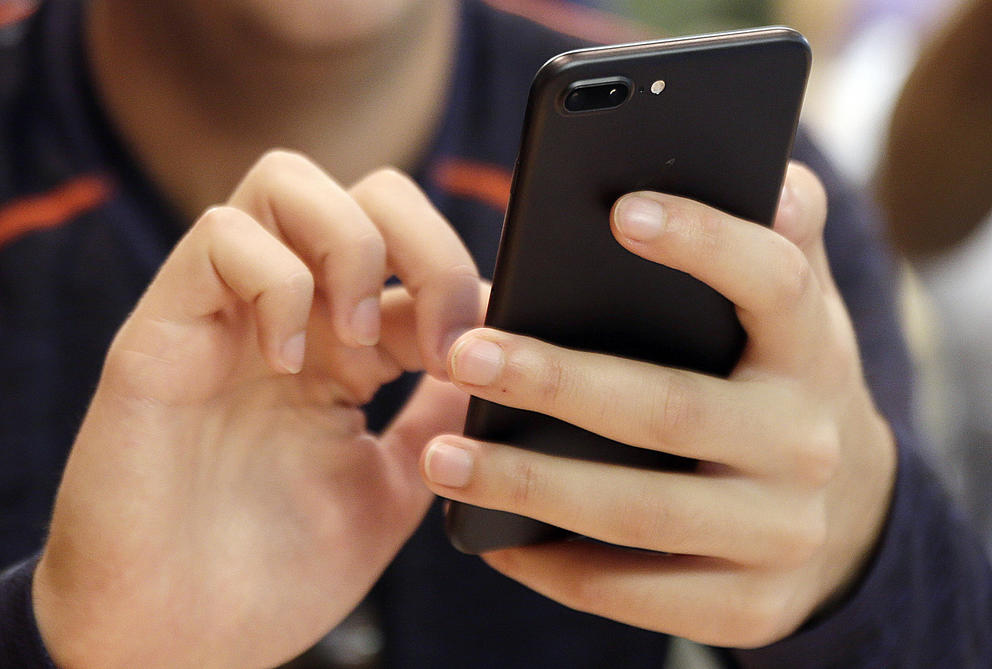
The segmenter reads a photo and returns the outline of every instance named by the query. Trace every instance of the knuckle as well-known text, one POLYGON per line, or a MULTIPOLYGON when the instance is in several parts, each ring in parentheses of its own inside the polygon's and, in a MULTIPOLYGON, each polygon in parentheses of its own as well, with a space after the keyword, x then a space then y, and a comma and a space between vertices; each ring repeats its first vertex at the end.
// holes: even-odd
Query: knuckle
POLYGON ((363 406, 372 400, 380 386, 377 379, 366 376, 345 378, 341 382, 346 391, 348 396, 356 406, 363 406))
POLYGON ((383 181, 389 183, 393 183, 412 184, 411 179, 403 172, 396 167, 387 165, 374 170, 371 174, 371 178, 383 181))
POLYGON ((535 382, 537 401, 540 406, 551 407, 557 406, 566 392, 569 381, 569 376, 563 361, 554 356, 543 358, 538 366, 535 382))
POLYGON ((792 310, 805 298, 809 291, 814 277, 812 268, 807 258, 800 248, 789 242, 784 238, 780 238, 778 254, 779 260, 778 267, 774 277, 774 286, 769 304, 769 311, 779 311, 792 310))
POLYGON ((277 227, 277 218, 274 206, 274 194, 281 192, 293 192, 299 189, 301 183, 313 183, 320 180, 329 179, 320 168, 302 153, 284 149, 272 149, 263 154, 251 169, 245 179, 252 206, 259 216, 259 220, 269 228, 277 227))
POLYGON ((302 262, 297 259, 293 266, 289 267, 280 282, 282 290, 287 294, 293 296, 308 297, 313 293, 315 285, 314 277, 302 262))
POLYGON ((262 178, 279 178, 289 175, 297 175, 303 172, 312 172, 316 167, 312 161, 304 155, 296 151, 280 148, 268 150, 261 156, 252 169, 253 173, 262 178))
POLYGON ((378 230, 374 229, 359 235, 354 243, 358 256, 363 262, 373 266, 380 266, 385 267, 387 256, 387 246, 385 240, 382 235, 378 230))
POLYGON ((377 229, 355 231, 350 237, 346 238, 340 246, 330 245, 322 249, 317 261, 321 273, 337 280, 352 276, 357 270, 364 275, 375 277, 376 281, 385 282, 388 250, 384 237, 377 229), (341 259, 344 252, 353 260, 343 263, 341 259))
MULTIPOLYGON (((616 528, 619 534, 619 543, 632 547, 653 550, 664 550, 668 552, 678 552, 686 543, 687 538, 693 536, 692 521, 681 518, 645 501, 639 501, 616 514, 616 528)), ((649 500, 648 494, 636 498, 640 500, 649 500)))
POLYGON ((214 206, 205 211, 195 225, 197 231, 209 239, 213 239, 227 234, 232 227, 242 225, 246 221, 247 215, 234 207, 226 206, 214 206))
POLYGON ((515 460, 510 469, 510 480, 508 500, 512 510, 526 511, 537 499, 544 484, 540 473, 530 458, 525 456, 515 460))
POLYGON ((439 274, 445 282, 456 282, 460 281, 465 282, 477 293, 479 289, 480 278, 478 269, 469 257, 467 262, 457 262, 449 266, 439 274))
POLYGON ((839 433, 837 427, 825 420, 822 424, 812 429, 796 452, 796 474, 798 479, 814 489, 823 488, 834 479, 839 469, 841 457, 841 446, 839 433))
POLYGON ((683 226, 695 256, 705 263, 713 261, 719 257, 726 236, 723 234, 724 222, 721 215, 710 209, 692 206, 679 211, 680 215, 684 216, 689 225, 683 226))
POLYGON ((409 190, 414 189, 420 192, 410 177, 397 168, 390 166, 384 166, 374 170, 366 175, 356 184, 354 188, 359 191, 371 191, 399 189, 409 190))
POLYGON ((827 531, 825 518, 818 504, 813 504, 810 509, 799 513, 794 512, 789 514, 789 518, 785 521, 776 539, 774 563, 780 566, 788 568, 795 568, 806 564, 818 554, 825 544, 827 531))
POLYGON ((658 396, 650 406, 650 410, 647 414, 647 433, 651 446, 660 446, 678 435, 690 434, 701 421, 702 408, 695 398, 687 378, 674 375, 666 382, 659 384, 657 390, 658 396))
POLYGON ((795 163, 794 166, 810 209, 815 216, 815 222, 817 226, 815 232, 821 232, 825 224, 828 207, 828 195, 824 184, 815 172, 804 163, 795 163))
POLYGON ((728 596, 726 604, 714 618, 715 629, 714 636, 720 645, 742 648, 756 648, 770 644, 782 637, 783 622, 787 609, 788 597, 777 589, 766 585, 755 586, 750 584, 739 588, 728 596))
MULTIPOLYGON (((385 240, 378 231, 373 231, 361 236, 355 241, 355 257, 360 260, 361 275, 373 281, 380 290, 385 283, 389 275, 388 266, 388 250, 385 240)), ((332 251, 324 260, 325 270, 331 271, 332 259, 335 255, 332 251)))

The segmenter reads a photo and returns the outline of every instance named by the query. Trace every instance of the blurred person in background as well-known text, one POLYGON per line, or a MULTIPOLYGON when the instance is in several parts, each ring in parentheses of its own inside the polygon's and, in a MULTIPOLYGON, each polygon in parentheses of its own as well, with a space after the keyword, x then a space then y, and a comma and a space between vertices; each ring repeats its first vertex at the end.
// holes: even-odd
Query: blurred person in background
POLYGON ((959 0, 833 0, 819 4, 792 0, 778 0, 774 3, 776 20, 796 27, 806 34, 813 48, 815 62, 804 112, 804 120, 840 169, 857 185, 867 187, 875 170, 894 101, 921 48, 937 25, 959 0))
POLYGON ((649 25, 658 26, 669 35, 685 35, 769 24, 773 22, 775 6, 766 0, 700 0, 690 3, 657 2, 653 0, 595 0, 594 4, 609 10, 633 17, 649 25))
POLYGON ((846 177, 860 187, 867 186, 873 174, 893 104, 922 44, 926 43, 932 31, 960 0, 830 0, 812 3, 801 0, 708 0, 691 3, 663 3, 645 0, 589 0, 593 4, 621 11, 649 24, 661 26, 670 34, 736 29, 765 24, 782 24, 800 30, 810 42, 814 58, 803 114, 803 121, 846 177))
POLYGON ((934 459, 955 492, 965 500, 992 551, 992 315, 992 87, 992 61, 987 54, 992 32, 992 1, 972 0, 963 4, 924 49, 895 106, 875 185, 893 243, 909 261, 921 286, 929 337, 921 341, 921 352, 934 358, 924 361, 927 382, 918 412, 937 450, 934 459))
POLYGON ((547 57, 597 39, 633 37, 588 10, 557 2, 410 0, 53 1, 6 6, 0 65, 0 385, 0 490, 3 499, 0 666, 267 666, 291 660, 359 607, 357 652, 313 661, 365 666, 658 667, 674 634, 713 646, 727 666, 978 666, 992 663, 990 564, 924 465, 909 414, 910 371, 894 311, 890 266, 867 209, 801 132, 774 229, 765 229, 686 200, 648 192, 623 198, 606 224, 629 251, 694 274, 736 302, 751 342, 732 377, 719 379, 563 349, 476 327, 494 257, 529 79, 547 57), (663 473, 589 465, 458 437, 467 393, 555 415, 636 445, 703 459, 695 473, 663 473), (450 549, 431 493, 553 521, 603 542, 570 542, 493 552, 480 561, 450 549), (383 286, 393 274, 408 288, 383 286))

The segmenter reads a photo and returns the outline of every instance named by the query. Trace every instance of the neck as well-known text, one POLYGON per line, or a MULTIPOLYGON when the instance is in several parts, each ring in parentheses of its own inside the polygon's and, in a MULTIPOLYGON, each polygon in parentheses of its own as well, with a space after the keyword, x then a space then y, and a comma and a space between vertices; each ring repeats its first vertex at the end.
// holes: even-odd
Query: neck
POLYGON ((374 168, 388 164, 410 171, 420 162, 441 120, 455 46, 455 3, 450 0, 418 0, 404 14, 372 34, 330 46, 298 48, 278 43, 266 44, 247 31, 194 23, 169 10, 170 3, 127 0, 94 0, 90 3, 87 31, 91 70, 103 105, 127 145, 169 201, 190 220, 208 206, 224 201, 248 168, 266 150, 277 147, 298 150, 310 156, 340 182, 347 185, 374 168))

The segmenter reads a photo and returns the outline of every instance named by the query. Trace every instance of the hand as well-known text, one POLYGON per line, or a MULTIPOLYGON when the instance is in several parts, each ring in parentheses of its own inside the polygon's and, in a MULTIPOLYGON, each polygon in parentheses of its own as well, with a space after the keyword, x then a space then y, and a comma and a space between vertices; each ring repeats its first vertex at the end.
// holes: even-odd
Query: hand
POLYGON ((466 396, 448 384, 427 377, 395 423, 378 439, 366 431, 360 406, 403 369, 426 369, 443 379, 446 349, 457 335, 480 321, 480 286, 473 261, 453 231, 409 179, 391 170, 378 171, 346 191, 301 156, 275 151, 258 162, 225 205, 206 212, 179 243, 112 344, 99 385, 72 452, 58 496, 49 539, 35 577, 34 602, 42 636, 59 666, 142 667, 272 666, 305 650, 358 603, 421 519, 431 499, 418 474, 417 459, 427 438, 460 427, 466 396), (405 288, 382 289, 388 275, 397 274, 405 288))
POLYGON ((854 333, 829 270, 821 234, 826 214, 825 193, 815 176, 802 166, 791 165, 773 231, 675 196, 644 193, 621 197, 612 214, 614 235, 630 252, 692 274, 733 301, 749 338, 743 357, 728 380, 596 354, 561 349, 536 340, 487 329, 471 331, 457 341, 449 356, 449 372, 458 387, 490 401, 549 414, 624 443, 699 459, 702 463, 694 473, 658 472, 553 457, 505 446, 445 435, 430 443, 422 459, 423 474, 434 491, 448 498, 529 516, 605 542, 649 551, 633 551, 594 542, 564 542, 491 552, 484 559, 499 571, 568 606, 634 625, 719 646, 756 647, 781 639, 849 588, 864 566, 883 525, 894 479, 895 447, 889 428, 874 406, 861 371, 854 333))

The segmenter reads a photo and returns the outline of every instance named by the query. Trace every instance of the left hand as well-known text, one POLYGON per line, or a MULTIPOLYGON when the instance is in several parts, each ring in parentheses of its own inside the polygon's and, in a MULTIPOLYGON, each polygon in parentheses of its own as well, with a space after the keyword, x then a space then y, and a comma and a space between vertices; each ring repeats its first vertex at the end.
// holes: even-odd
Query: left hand
POLYGON ((591 542, 565 542, 496 551, 484 557, 492 567, 565 605, 633 625, 720 646, 757 647, 786 637, 817 611, 845 593, 863 569, 884 524, 895 473, 895 441, 866 389, 851 322, 829 271, 822 235, 826 212, 826 195, 816 176, 796 163, 790 166, 773 230, 682 198, 654 193, 627 195, 614 206, 612 225, 617 240, 635 254, 689 273, 733 301, 750 339, 740 362, 728 380, 604 355, 562 349, 533 339, 487 329, 472 330, 457 341, 449 356, 449 374, 459 387, 487 400, 548 414, 624 443, 700 459, 700 468, 692 473, 650 471, 560 458, 454 436, 436 438, 425 451, 420 464, 432 490, 448 498, 529 516, 617 546, 591 542))
POLYGON ((422 519, 432 499, 418 473, 418 455, 428 438, 459 425, 468 397, 437 378, 425 378, 393 423, 378 436, 368 432, 360 406, 404 369, 445 377, 445 355, 451 339, 478 321, 481 286, 472 259, 453 230, 411 179, 391 169, 378 170, 346 189, 302 155, 276 150, 259 159, 224 206, 208 210, 179 242, 112 343, 97 390, 75 442, 58 493, 49 536, 33 582, 34 613, 47 650, 58 667, 115 667, 267 667, 291 660, 338 623, 362 599, 422 519), (392 273, 403 285, 382 287, 392 273))

